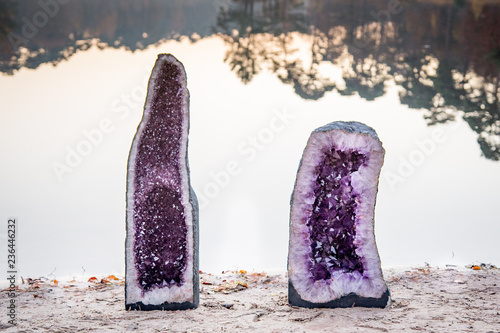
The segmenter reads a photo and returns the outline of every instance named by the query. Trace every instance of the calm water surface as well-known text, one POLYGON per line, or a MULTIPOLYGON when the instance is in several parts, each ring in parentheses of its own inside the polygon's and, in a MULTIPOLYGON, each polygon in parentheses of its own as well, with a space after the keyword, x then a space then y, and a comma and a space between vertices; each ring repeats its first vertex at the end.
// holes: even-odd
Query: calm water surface
MULTIPOLYGON (((124 273, 125 205, 126 164, 130 145, 143 111, 147 79, 158 53, 173 53, 186 67, 191 98, 191 123, 189 149, 192 183, 200 200, 200 267, 209 272, 235 268, 251 270, 286 269, 289 203, 299 161, 311 130, 335 120, 357 120, 375 128, 385 147, 386 156, 380 179, 375 218, 376 237, 383 266, 500 263, 499 239, 500 135, 499 87, 500 51, 500 4, 496 1, 289 1, 65 1, 53 1, 44 6, 32 1, 0 2, 0 151, 3 157, 0 167, 0 209, 2 221, 13 215, 19 218, 18 245, 20 272, 22 276, 124 273)), ((4 244, 6 228, 0 232, 4 244)))

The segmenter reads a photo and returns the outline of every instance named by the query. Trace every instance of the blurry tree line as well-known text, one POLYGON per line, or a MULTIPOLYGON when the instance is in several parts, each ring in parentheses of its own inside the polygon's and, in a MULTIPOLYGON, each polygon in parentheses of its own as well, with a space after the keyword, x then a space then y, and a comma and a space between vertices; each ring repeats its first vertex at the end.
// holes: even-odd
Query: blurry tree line
POLYGON ((262 69, 272 70, 283 83, 292 85, 298 95, 306 99, 320 99, 326 92, 334 90, 343 95, 357 94, 368 101, 386 94, 386 82, 394 80, 400 88, 400 101, 411 108, 422 109, 429 125, 448 122, 460 115, 478 135, 478 142, 485 157, 494 160, 500 160, 500 74, 500 28, 500 1, 455 1, 451 0, 405 1, 388 0, 302 1, 241 0, 232 2, 232 6, 219 12, 218 28, 228 47, 225 60, 245 84, 262 69), (293 39, 298 33, 307 35, 310 59, 303 61, 293 39), (321 67, 326 63, 332 63, 342 68, 342 81, 334 80, 321 74, 321 67))

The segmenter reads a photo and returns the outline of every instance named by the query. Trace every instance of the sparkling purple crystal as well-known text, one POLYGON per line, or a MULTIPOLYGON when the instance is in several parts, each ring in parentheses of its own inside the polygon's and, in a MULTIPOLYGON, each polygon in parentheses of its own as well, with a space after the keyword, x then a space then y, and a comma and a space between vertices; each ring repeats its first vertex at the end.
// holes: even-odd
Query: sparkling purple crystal
POLYGON ((293 305, 305 307, 348 307, 353 306, 384 307, 390 304, 390 293, 383 279, 374 233, 374 209, 379 175, 383 162, 384 150, 374 130, 363 124, 356 122, 335 122, 313 131, 305 148, 299 168, 291 202, 289 256, 288 261, 289 283, 289 302, 293 305))
POLYGON ((130 151, 128 167, 127 206, 126 275, 126 308, 144 310, 176 310, 196 307, 198 303, 198 210, 196 198, 190 186, 187 150, 189 123, 189 93, 186 86, 186 75, 182 64, 171 55, 160 54, 153 69, 149 83, 143 118, 139 126, 130 151))
POLYGON ((354 243, 356 232, 354 225, 357 195, 352 192, 350 174, 358 170, 367 157, 355 151, 342 151, 331 148, 325 150, 323 159, 316 168, 317 177, 313 188, 315 199, 312 211, 306 223, 309 228, 311 247, 310 257, 311 261, 311 276, 313 280, 321 280, 330 279, 332 270, 341 270, 345 272, 350 272, 356 270, 363 274, 363 265, 356 253, 356 247, 354 243))
POLYGON ((135 164, 134 220, 136 227, 136 241, 134 245, 135 261, 136 268, 139 273, 139 283, 144 292, 156 286, 160 287, 165 285, 170 286, 174 284, 181 285, 183 282, 181 278, 182 272, 185 268, 186 256, 186 240, 187 230, 184 218, 184 210, 181 200, 181 184, 179 170, 180 139, 182 135, 182 100, 175 97, 182 93, 182 86, 177 79, 180 75, 178 67, 174 63, 164 62, 158 72, 162 84, 156 86, 152 100, 149 124, 144 130, 139 142, 135 164))

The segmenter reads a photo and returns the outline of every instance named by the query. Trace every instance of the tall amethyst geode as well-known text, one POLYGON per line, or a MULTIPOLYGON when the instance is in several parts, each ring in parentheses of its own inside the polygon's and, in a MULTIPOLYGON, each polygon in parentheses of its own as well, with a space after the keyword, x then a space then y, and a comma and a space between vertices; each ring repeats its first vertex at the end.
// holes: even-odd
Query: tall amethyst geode
POLYGON ((189 95, 184 67, 176 58, 169 54, 159 54, 149 80, 148 90, 143 116, 133 141, 128 160, 127 189, 127 200, 126 275, 125 296, 126 310, 176 310, 197 308, 199 301, 198 260, 198 206, 196 197, 190 185, 189 169, 187 155, 189 124, 189 95))
POLYGON ((385 152, 374 130, 360 122, 334 122, 313 131, 305 148, 298 172, 291 202, 289 255, 288 262, 289 284, 289 304, 303 307, 349 307, 353 306, 376 307, 387 307, 390 303, 390 293, 383 278, 374 233, 374 210, 379 176, 385 152))

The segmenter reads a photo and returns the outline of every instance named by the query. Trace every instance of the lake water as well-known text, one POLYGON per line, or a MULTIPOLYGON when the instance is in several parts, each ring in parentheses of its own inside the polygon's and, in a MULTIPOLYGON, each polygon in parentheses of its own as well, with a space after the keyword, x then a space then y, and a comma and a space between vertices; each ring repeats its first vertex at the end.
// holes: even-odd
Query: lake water
MULTIPOLYGON (((500 263, 500 220, 499 215, 500 161, 500 32, 498 28, 500 5, 493 1, 389 1, 130 1, 52 1, 40 2, 2 2, 0 25, 0 142, 0 209, 2 245, 7 239, 7 217, 19 218, 17 238, 19 271, 23 277, 124 273, 126 167, 129 149, 142 114, 147 80, 158 53, 172 53, 185 65, 191 97, 191 122, 189 144, 190 179, 200 201, 200 270, 212 272, 236 268, 250 270, 286 270, 288 242, 289 203, 301 154, 312 130, 337 119, 362 121, 376 130, 387 152, 381 174, 375 214, 376 238, 383 266, 500 263)), ((6 272, 6 254, 0 260, 6 272)))

